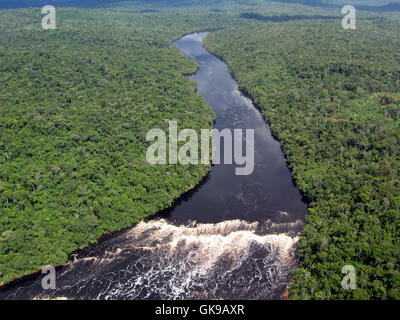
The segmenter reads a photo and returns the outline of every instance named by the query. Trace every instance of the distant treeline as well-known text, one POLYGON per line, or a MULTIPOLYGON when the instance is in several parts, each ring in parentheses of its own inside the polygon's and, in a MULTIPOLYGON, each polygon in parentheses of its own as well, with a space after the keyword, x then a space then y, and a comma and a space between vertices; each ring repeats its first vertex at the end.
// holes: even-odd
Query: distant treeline
MULTIPOLYGON (((336 8, 340 6, 340 4, 327 2, 320 0, 272 0, 272 1, 284 3, 302 4, 303 5, 316 6, 323 7, 336 8)), ((396 3, 392 2, 387 4, 379 6, 365 5, 355 5, 356 8, 360 10, 371 11, 400 11, 400 3, 396 3)))
POLYGON ((117 2, 122 2, 118 0, 59 0, 5 0, 0 2, 0 9, 22 8, 33 7, 41 7, 47 5, 51 5, 63 7, 100 7, 106 4, 117 2))
POLYGON ((270 16, 265 16, 260 14, 252 13, 244 13, 240 15, 241 18, 252 19, 267 22, 284 22, 294 20, 299 20, 326 19, 338 19, 338 17, 334 16, 312 15, 292 15, 270 16))
MULTIPOLYGON (((159 5, 165 7, 171 7, 208 5, 218 4, 217 0, 214 1, 190 0, 127 0, 123 1, 119 0, 5 0, 0 2, 0 9, 22 8, 31 7, 40 7, 46 5, 52 5, 62 7, 81 7, 85 8, 102 7, 114 3, 121 2, 141 4, 148 4, 159 5)), ((341 6, 335 1, 328 2, 323 0, 270 0, 276 2, 298 4, 313 6, 335 8, 341 6)), ((384 5, 356 5, 356 8, 360 10, 373 11, 400 11, 400 3, 392 2, 384 5)), ((247 1, 236 1, 242 4, 247 3, 247 1)))
POLYGON ((140 5, 145 4, 150 4, 164 6, 162 7, 168 6, 172 7, 177 6, 189 6, 202 4, 203 6, 205 1, 195 0, 128 0, 71 0, 3 0, 5 1, 0 0, 0 9, 22 8, 33 7, 41 7, 47 5, 52 5, 60 7, 73 7, 90 8, 103 7, 110 4, 119 2, 122 3, 131 3, 140 5))
MULTIPOLYGON (((342 17, 337 16, 312 15, 291 15, 269 16, 265 16, 260 14, 254 13, 243 13, 238 16, 241 18, 248 19, 252 19, 265 22, 283 22, 301 20, 325 20, 338 19, 342 17)), ((366 20, 382 20, 386 18, 378 17, 370 17, 363 19, 366 20)))

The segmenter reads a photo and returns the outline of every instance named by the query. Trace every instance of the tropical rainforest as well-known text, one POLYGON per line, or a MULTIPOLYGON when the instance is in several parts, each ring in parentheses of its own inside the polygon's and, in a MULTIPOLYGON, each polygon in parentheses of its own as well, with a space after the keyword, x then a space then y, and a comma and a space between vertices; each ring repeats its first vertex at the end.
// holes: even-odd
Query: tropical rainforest
POLYGON ((41 30, 41 16, 39 10, 25 9, 10 12, 1 10, 0 63, 0 131, 0 201, 1 205, 0 226, 0 280, 7 281, 48 264, 60 264, 66 261, 69 253, 97 239, 102 233, 130 226, 147 216, 167 207, 182 193, 193 188, 209 170, 206 166, 150 166, 146 161, 146 133, 153 128, 167 129, 169 119, 174 119, 185 128, 212 128, 214 114, 196 92, 196 85, 183 75, 195 72, 197 65, 184 57, 170 42, 191 27, 176 29, 167 27, 168 21, 159 22, 157 17, 139 16, 72 10, 58 10, 59 29, 46 31, 41 30))
POLYGON ((224 30, 211 34, 206 40, 206 47, 227 61, 243 90, 249 94, 260 108, 271 125, 271 129, 280 139, 297 184, 309 200, 308 222, 302 234, 299 251, 303 266, 294 273, 291 291, 294 298, 314 298, 321 299, 344 298, 399 298, 400 273, 398 268, 400 260, 400 178, 400 52, 399 25, 382 21, 361 21, 357 32, 349 32, 333 21, 305 21, 280 23, 265 23, 255 22, 250 26, 224 30), (352 292, 340 289, 341 269, 345 264, 354 266, 359 272, 359 287, 352 292))
MULTIPOLYGON (((400 14, 393 10, 370 10, 374 6, 396 5, 397 1, 365 1, 369 8, 359 11, 356 30, 343 30, 341 23, 342 15, 336 1, 317 1, 311 6, 305 1, 175 1, 171 4, 161 1, 97 1, 97 9, 57 8, 57 30, 41 30, 41 8, 2 9, 0 16, 0 282, 8 282, 50 264, 63 264, 73 251, 97 240, 102 234, 131 226, 142 219, 170 206, 181 194, 194 188, 209 171, 210 166, 149 166, 145 158, 147 146, 146 133, 153 128, 167 129, 169 120, 176 119, 181 127, 197 129, 212 128, 214 114, 196 91, 196 84, 184 76, 196 71, 196 63, 184 57, 172 42, 187 33, 202 30, 213 30, 205 40, 206 49, 226 61, 244 93, 249 95, 260 109, 281 143, 296 184, 310 204, 298 250, 300 266, 292 275, 290 294, 292 299, 400 299, 400 14), (357 271, 357 290, 342 290, 343 265, 353 265, 357 271)), ((26 7, 22 2, 5 0, 0 8, 26 7)), ((93 7, 90 0, 80 2, 80 6, 93 7)), ((73 6, 75 1, 60 1, 60 5, 73 6)), ((361 1, 349 1, 356 5, 361 1)))

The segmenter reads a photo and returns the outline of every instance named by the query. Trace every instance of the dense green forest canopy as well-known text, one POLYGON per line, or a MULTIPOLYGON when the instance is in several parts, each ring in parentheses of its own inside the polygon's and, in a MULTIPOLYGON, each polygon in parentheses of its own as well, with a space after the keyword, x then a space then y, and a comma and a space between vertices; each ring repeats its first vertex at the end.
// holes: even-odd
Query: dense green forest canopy
MULTIPOLYGON (((397 13, 358 12, 357 30, 341 30, 340 9, 260 0, 230 1, 157 1, 144 3, 136 0, 123 2, 101 1, 108 9, 57 9, 57 30, 42 30, 40 9, 0 10, 0 282, 6 282, 49 264, 63 264, 71 252, 97 239, 102 233, 133 225, 141 219, 169 206, 179 195, 195 186, 208 171, 210 167, 148 166, 144 158, 148 143, 144 140, 148 130, 155 127, 166 128, 170 119, 176 119, 182 127, 198 129, 212 127, 213 113, 196 91, 195 84, 183 76, 196 70, 195 63, 183 57, 171 42, 186 33, 201 30, 219 30, 206 38, 206 47, 227 61, 241 88, 249 94, 262 110, 275 135, 280 139, 297 184, 310 202, 308 222, 301 239, 299 251, 302 266, 295 272, 291 292, 293 298, 400 298, 399 243, 400 207, 400 186, 399 41, 400 27, 397 13), (340 288, 343 264, 354 264, 358 273, 358 290, 346 292, 340 288)), ((367 6, 385 5, 392 1, 364 1, 367 6)), ((0 1, 0 8, 13 1, 0 1)), ((79 1, 82 6, 92 1, 79 1)))
POLYGON ((250 25, 236 28, 226 28, 208 36, 205 43, 207 48, 228 62, 243 91, 247 92, 261 109, 271 125, 272 131, 279 137, 298 186, 310 202, 307 224, 301 238, 299 252, 302 267, 295 272, 291 292, 293 298, 309 299, 356 298, 400 299, 400 293, 400 120, 400 24, 387 21, 360 21, 357 31, 344 30, 333 20, 316 21, 305 20, 279 23, 253 21, 250 25), (358 277, 356 290, 343 290, 341 286, 341 269, 346 265, 352 265, 356 268, 358 277))
POLYGON ((172 40, 195 28, 217 27, 219 19, 210 17, 205 26, 203 16, 187 18, 177 15, 166 17, 98 12, 74 9, 58 10, 58 26, 56 30, 42 30, 40 10, 24 9, 0 12, 0 281, 7 281, 48 264, 60 264, 66 261, 68 254, 91 241, 95 241, 102 233, 130 226, 147 216, 167 207, 184 192, 193 188, 209 170, 209 166, 149 166, 145 160, 147 146, 146 135, 151 128, 167 129, 169 119, 177 120, 179 125, 185 128, 212 128, 214 115, 196 91, 196 85, 183 75, 195 72, 197 66, 172 45, 172 40))

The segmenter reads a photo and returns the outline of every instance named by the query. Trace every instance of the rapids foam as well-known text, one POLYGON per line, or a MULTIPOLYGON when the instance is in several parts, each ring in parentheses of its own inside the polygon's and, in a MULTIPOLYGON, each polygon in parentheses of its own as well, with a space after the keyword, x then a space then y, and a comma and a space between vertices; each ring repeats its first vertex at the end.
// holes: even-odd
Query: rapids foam
POLYGON ((274 234, 260 234, 266 226, 273 229, 278 226, 267 221, 263 223, 252 223, 239 220, 227 221, 215 224, 198 224, 193 222, 188 225, 176 226, 162 219, 142 222, 111 241, 103 244, 103 249, 95 252, 88 256, 74 256, 57 280, 57 289, 52 296, 88 299, 269 299, 273 291, 287 282, 291 271, 296 264, 295 249, 299 236, 291 236, 286 233, 274 234), (80 279, 77 283, 71 280, 80 279))

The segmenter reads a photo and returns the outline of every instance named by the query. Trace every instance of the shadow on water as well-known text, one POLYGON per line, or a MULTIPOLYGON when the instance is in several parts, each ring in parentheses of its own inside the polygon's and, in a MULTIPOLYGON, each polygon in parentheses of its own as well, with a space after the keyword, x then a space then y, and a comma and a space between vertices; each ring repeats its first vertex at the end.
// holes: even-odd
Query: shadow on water
POLYGON ((144 220, 149 221, 157 219, 169 219, 173 213, 176 208, 180 206, 184 203, 187 203, 196 193, 200 191, 203 186, 211 179, 211 176, 212 172, 209 172, 194 188, 181 195, 180 197, 176 199, 170 207, 163 210, 154 215, 149 217, 144 220))

